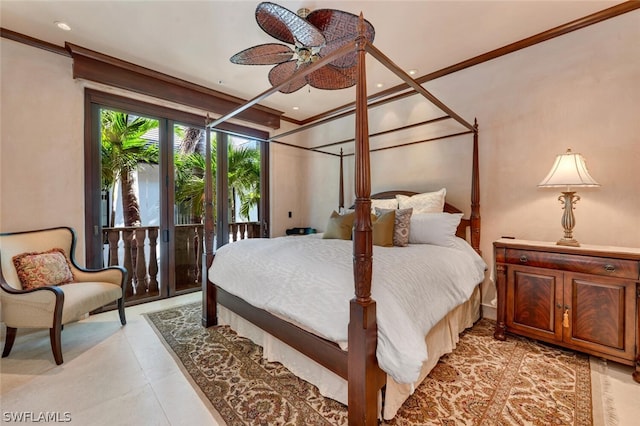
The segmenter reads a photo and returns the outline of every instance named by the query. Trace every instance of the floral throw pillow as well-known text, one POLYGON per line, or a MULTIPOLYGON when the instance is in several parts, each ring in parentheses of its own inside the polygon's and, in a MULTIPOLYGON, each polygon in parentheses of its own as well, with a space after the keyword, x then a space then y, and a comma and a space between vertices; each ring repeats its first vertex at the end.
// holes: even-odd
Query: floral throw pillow
POLYGON ((12 258, 18 277, 24 290, 47 286, 64 284, 72 282, 74 278, 69 262, 62 248, 54 248, 50 250, 42 252, 34 252, 17 255, 12 258))

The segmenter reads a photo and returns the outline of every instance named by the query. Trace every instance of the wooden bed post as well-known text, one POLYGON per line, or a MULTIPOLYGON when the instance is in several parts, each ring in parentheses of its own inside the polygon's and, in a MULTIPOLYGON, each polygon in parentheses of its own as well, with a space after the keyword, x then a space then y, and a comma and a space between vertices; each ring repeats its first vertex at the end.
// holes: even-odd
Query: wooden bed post
POLYGON ((340 152, 340 159, 339 182, 339 211, 341 214, 344 207, 344 192, 343 163, 343 150, 341 147, 340 152))
POLYGON ((353 242, 353 261, 355 288, 355 298, 350 301, 350 319, 348 333, 348 421, 351 426, 377 425, 378 417, 377 395, 379 371, 375 354, 377 341, 376 303, 371 297, 372 261, 372 252, 371 189, 366 85, 364 19, 360 13, 359 32, 357 43, 356 125, 355 132, 356 143, 355 152, 355 216, 353 242))
POLYGON ((473 149, 472 181, 471 202, 471 213, 470 217, 471 223, 471 244, 477 253, 481 255, 480 244, 480 227, 481 223, 480 212, 480 192, 478 150, 478 123, 476 117, 474 124, 473 149))
POLYGON ((205 127, 205 180, 204 221, 204 239, 202 259, 202 286, 203 296, 202 323, 204 327, 209 327, 217 324, 217 306, 216 287, 208 281, 208 271, 213 261, 213 245, 214 225, 212 192, 212 165, 210 137, 211 130, 207 127, 209 117, 207 116, 205 127))

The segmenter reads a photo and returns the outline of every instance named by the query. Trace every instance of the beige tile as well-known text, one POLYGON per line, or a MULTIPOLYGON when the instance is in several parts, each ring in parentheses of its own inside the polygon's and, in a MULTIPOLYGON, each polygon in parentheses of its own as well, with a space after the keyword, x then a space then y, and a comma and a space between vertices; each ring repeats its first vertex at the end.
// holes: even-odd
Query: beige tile
POLYGON ((634 425, 639 424, 640 414, 640 384, 634 381, 632 377, 633 367, 620 364, 613 362, 607 362, 606 372, 609 383, 608 389, 610 394, 611 399, 615 408, 619 426, 634 425))
POLYGON ((22 411, 36 410, 71 411, 71 409, 84 410, 102 401, 119 397, 148 383, 128 342, 121 332, 100 343, 76 357, 68 357, 62 365, 53 367, 45 372, 34 375, 32 379, 2 395, 3 403, 3 410, 22 411), (38 394, 38 399, 32 396, 38 394))
MULTIPOLYGON (((166 416, 160 401, 158 401, 152 388, 148 383, 142 387, 133 389, 129 392, 116 397, 97 402, 95 405, 84 410, 73 410, 71 413, 72 420, 71 424, 76 425, 107 426, 123 426, 144 425, 163 426, 172 424, 166 416)), ((206 423, 200 423, 200 425, 206 425, 206 423)))
MULTIPOLYGON (((54 363, 47 330, 27 332, 20 330, 11 355, 0 362, 0 394, 3 411, 70 411, 72 418, 71 423, 84 426, 107 425, 189 425, 207 426, 217 424, 207 405, 191 385, 142 314, 202 300, 199 292, 169 299, 127 308, 127 325, 121 328, 116 310, 103 313, 66 326, 62 338, 64 364, 58 367, 54 363)), ((640 386, 631 379, 632 368, 608 361, 602 375, 619 426, 635 425, 640 417, 640 386)))
POLYGON ((180 371, 174 371, 174 372, 158 380, 152 382, 153 389, 164 410, 167 417, 172 425, 182 425, 186 426, 197 425, 210 425, 214 426, 218 424, 209 409, 202 402, 200 397, 194 388, 180 371))

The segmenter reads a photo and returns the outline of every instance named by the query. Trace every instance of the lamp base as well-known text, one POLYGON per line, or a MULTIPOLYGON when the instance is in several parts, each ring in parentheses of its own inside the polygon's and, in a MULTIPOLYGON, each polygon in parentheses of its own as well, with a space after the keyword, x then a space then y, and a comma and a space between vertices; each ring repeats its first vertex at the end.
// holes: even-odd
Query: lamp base
POLYGON ((578 241, 574 239, 571 239, 563 238, 559 240, 558 240, 556 244, 558 245, 567 246, 579 247, 580 245, 578 241))
POLYGON ((564 230, 564 237, 557 241, 557 245, 579 247, 580 245, 577 240, 574 239, 572 231, 575 224, 575 220, 573 212, 574 206, 581 198, 572 191, 564 191, 558 199, 563 205, 563 210, 564 210, 561 222, 564 230))

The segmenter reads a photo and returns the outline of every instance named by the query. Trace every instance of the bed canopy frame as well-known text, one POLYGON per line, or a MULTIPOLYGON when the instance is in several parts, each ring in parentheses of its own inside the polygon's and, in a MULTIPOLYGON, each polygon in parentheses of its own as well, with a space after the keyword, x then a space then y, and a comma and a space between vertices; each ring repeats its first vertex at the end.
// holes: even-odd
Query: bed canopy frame
MULTIPOLYGON (((254 307, 216 286, 205 278, 203 285, 203 325, 207 327, 217 324, 217 303, 220 303, 331 370, 348 381, 348 416, 350 425, 377 425, 379 416, 378 409, 378 391, 385 385, 385 373, 379 368, 376 358, 377 333, 376 302, 371 296, 372 266, 371 178, 369 141, 365 59, 368 53, 403 80, 409 87, 443 111, 446 115, 427 122, 433 122, 451 118, 465 127, 468 131, 429 139, 433 140, 473 133, 472 187, 471 192, 471 216, 463 222, 470 227, 470 239, 472 247, 480 253, 480 213, 478 159, 478 123, 470 124, 430 93, 367 40, 364 35, 364 17, 360 14, 357 38, 306 68, 301 69, 288 79, 264 92, 227 114, 207 124, 207 128, 213 128, 263 100, 294 79, 303 77, 317 69, 355 50, 357 57, 357 74, 355 112, 355 208, 353 247, 354 296, 350 303, 350 319, 348 329, 348 352, 343 352, 335 343, 324 340, 262 310, 254 307)), ((207 271, 213 260, 213 221, 205 219, 205 249, 203 265, 203 277, 207 277, 207 271)), ((209 199, 205 200, 205 218, 212 218, 210 144, 207 142, 207 195, 209 199)), ((321 150, 326 147, 346 142, 342 141, 313 148, 302 148, 335 155, 321 150)), ((287 134, 318 124, 311 123, 287 134)), ((427 140, 392 146, 404 146, 428 141, 427 140)), ((341 192, 340 204, 344 205, 344 196, 341 192)), ((267 142, 277 142, 274 137, 267 142)))

